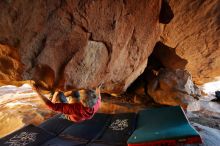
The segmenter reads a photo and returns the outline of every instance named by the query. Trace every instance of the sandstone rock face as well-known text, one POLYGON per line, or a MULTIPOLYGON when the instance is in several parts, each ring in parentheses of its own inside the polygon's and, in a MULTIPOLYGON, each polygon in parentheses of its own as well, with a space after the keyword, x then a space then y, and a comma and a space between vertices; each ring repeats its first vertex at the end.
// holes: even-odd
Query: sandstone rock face
POLYGON ((71 86, 71 84, 75 85, 78 87, 82 87, 86 88, 93 87, 99 84, 105 76, 105 72, 103 72, 103 67, 107 66, 108 60, 108 51, 104 43, 92 41, 89 41, 87 46, 85 49, 78 51, 67 65, 65 69, 66 77, 66 84, 71 86))
POLYGON ((2 45, 0 43, 0 80, 8 81, 15 80, 20 80, 20 74, 22 71, 22 64, 20 63, 20 59, 19 54, 18 54, 16 49, 14 48, 8 47, 10 46, 2 45))
POLYGON ((16 1, 6 1, 0 1, 0 27, 5 29, 0 29, 0 43, 8 45, 17 48, 22 62, 24 66, 22 77, 24 79, 31 79, 36 71, 37 65, 44 65, 49 66, 54 73, 54 86, 71 87, 81 88, 94 87, 103 82, 106 91, 113 92, 120 92, 126 89, 144 70, 147 64, 147 59, 159 37, 160 33, 159 24, 160 0, 150 0, 146 1, 140 0, 136 1, 130 0, 119 0, 115 1, 101 0, 94 1, 86 0, 78 0, 66 1, 62 0, 16 1))
POLYGON ((180 105, 184 107, 185 107, 191 102, 195 101, 194 97, 199 96, 201 94, 199 89, 193 84, 191 75, 187 72, 188 71, 178 69, 176 70, 161 69, 157 77, 151 81, 148 85, 148 94, 153 98, 155 102, 162 104, 169 105, 180 105))
POLYGON ((220 38, 220 20, 219 22, 220 15, 219 11, 220 7, 220 0, 198 0, 194 1, 188 0, 168 0, 174 14, 174 19, 168 24, 164 26, 162 37, 162 41, 171 48, 175 48, 176 54, 182 58, 188 61, 185 69, 189 71, 192 75, 194 79, 197 83, 202 82, 206 82, 211 80, 215 77, 220 76, 220 46, 219 42, 220 38))
MULTIPOLYGON (((173 69, 185 69, 186 66, 188 62, 184 59, 177 55, 175 51, 175 48, 171 48, 167 46, 160 42, 158 42, 155 46, 152 54, 150 55, 156 59, 156 62, 159 62, 161 65, 162 66, 166 68, 173 69)), ((150 64, 153 61, 149 61, 150 64)), ((150 66, 151 65, 147 66, 150 67, 150 66)), ((151 59, 150 57, 149 59, 151 59)))

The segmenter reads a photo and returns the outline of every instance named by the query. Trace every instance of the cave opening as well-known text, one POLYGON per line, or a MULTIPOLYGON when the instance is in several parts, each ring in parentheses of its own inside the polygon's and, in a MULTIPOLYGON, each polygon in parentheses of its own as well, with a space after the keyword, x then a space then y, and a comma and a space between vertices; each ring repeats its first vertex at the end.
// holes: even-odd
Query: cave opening
POLYGON ((156 78, 161 68, 162 69, 166 69, 170 70, 183 69, 184 71, 186 64, 187 66, 187 60, 184 59, 180 57, 176 54, 176 52, 175 48, 172 48, 159 41, 160 42, 157 42, 151 54, 148 58, 148 62, 146 67, 144 71, 128 88, 126 92, 129 93, 131 93, 142 94, 142 95, 150 97, 147 91, 148 84, 154 79, 156 78))

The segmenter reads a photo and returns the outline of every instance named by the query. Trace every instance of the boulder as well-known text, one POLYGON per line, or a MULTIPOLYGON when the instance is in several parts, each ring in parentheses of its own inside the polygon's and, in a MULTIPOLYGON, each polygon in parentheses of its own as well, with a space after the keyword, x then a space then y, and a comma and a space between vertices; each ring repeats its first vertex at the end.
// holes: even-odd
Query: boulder
POLYGON ((197 99, 193 98, 201 95, 200 91, 192 81, 192 78, 190 74, 185 70, 178 69, 174 70, 166 69, 161 69, 159 72, 158 76, 149 83, 147 87, 147 91, 149 95, 153 98, 156 103, 167 105, 172 105, 172 106, 176 105, 180 105, 186 108, 189 103, 194 101, 197 99))
MULTIPOLYGON (((100 83, 104 83, 104 91, 119 93, 126 90, 129 85, 143 72, 147 64, 148 57, 152 51, 154 46, 160 35, 159 17, 160 11, 161 0, 150 0, 146 1, 140 0, 135 1, 131 0, 110 1, 106 0, 88 1, 90 0, 76 0, 68 1, 58 0, 36 1, 8 1, 4 0, 0 2, 0 27, 5 29, 0 29, 0 44, 5 44, 18 49, 18 53, 24 66, 23 71, 20 75, 22 80, 33 79, 33 76, 36 75, 36 69, 38 65, 49 66, 51 73, 45 74, 42 80, 47 81, 47 77, 53 72, 54 79, 48 79, 50 81, 54 81, 51 85, 66 89, 67 88, 90 88, 98 86, 100 83)), ((46 72, 39 69, 40 73, 46 72)))
POLYGON ((6 45, 1 45, 0 43, 0 80, 3 80, 7 82, 12 81, 19 80, 21 79, 20 75, 22 72, 22 67, 23 67, 20 61, 20 58, 16 48, 13 48, 6 45))
POLYGON ((174 17, 170 23, 166 25, 161 25, 164 29, 161 37, 161 41, 168 46, 175 49, 176 54, 187 61, 185 69, 189 71, 192 75, 194 81, 199 84, 215 80, 215 76, 216 77, 220 75, 220 42, 219 44, 220 36, 220 24, 219 20, 220 16, 219 10, 220 6, 220 0, 198 0, 194 1, 190 0, 169 0, 169 4, 174 14, 174 17))

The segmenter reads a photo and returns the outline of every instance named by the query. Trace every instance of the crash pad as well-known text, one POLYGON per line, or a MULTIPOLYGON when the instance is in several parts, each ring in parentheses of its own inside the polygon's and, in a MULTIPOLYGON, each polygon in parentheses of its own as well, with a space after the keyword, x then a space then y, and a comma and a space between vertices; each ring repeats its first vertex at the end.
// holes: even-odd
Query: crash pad
POLYGON ((178 143, 185 143, 189 144, 194 143, 201 143, 201 139, 199 135, 195 129, 190 125, 184 113, 183 109, 179 106, 175 106, 171 107, 155 108, 143 110, 138 113, 137 124, 137 126, 135 130, 127 142, 129 146, 139 146, 168 144, 169 145, 175 145, 178 143))
POLYGON ((17 131, 13 132, 13 133, 6 136, 0 139, 0 146, 38 146, 51 139, 55 137, 56 136, 51 133, 50 133, 43 129, 35 126, 33 125, 29 125, 22 128, 17 131))
POLYGON ((64 119, 64 118, 63 114, 58 114, 42 123, 42 124, 39 125, 39 127, 48 131, 56 135, 60 134, 63 131, 70 126, 74 124, 74 122, 64 119))
POLYGON ((86 120, 82 122, 75 124, 74 124, 67 128, 62 132, 61 131, 60 135, 67 137, 77 138, 83 140, 87 140, 91 141, 91 140, 95 139, 101 135, 105 129, 109 124, 110 120, 110 115, 106 114, 104 114, 98 113, 100 114, 95 114, 93 118, 89 120, 86 120))
POLYGON ((86 146, 89 142, 88 140, 84 140, 70 137, 68 137, 58 136, 48 141, 41 145, 42 146, 86 146))
POLYGON ((110 123, 105 129, 101 135, 92 141, 91 141, 89 146, 121 146, 126 145, 127 139, 130 137, 134 130, 136 125, 136 113, 125 113, 121 114, 114 114, 109 117, 111 117, 111 121, 110 123))
POLYGON ((175 145, 178 143, 185 143, 189 144, 194 143, 201 143, 201 139, 199 135, 195 130, 189 123, 181 107, 176 106, 174 107, 155 108, 142 110, 138 114, 134 113, 108 114, 100 113, 96 113, 93 118, 79 123, 71 122, 66 119, 65 120, 61 114, 55 116, 42 123, 39 127, 32 125, 27 126, 5 137, 0 139, 0 145, 5 146, 10 146, 17 142, 23 143, 28 146, 49 146, 55 146, 122 146, 126 145, 133 146, 162 145, 162 144, 169 145, 175 145))

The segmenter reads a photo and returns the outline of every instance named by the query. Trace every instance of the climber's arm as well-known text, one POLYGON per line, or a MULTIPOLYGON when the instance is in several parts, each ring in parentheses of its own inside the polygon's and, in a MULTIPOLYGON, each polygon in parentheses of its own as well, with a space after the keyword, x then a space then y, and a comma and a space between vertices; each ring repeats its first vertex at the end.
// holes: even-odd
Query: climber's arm
POLYGON ((39 90, 38 87, 34 86, 33 88, 41 99, 42 99, 44 103, 51 103, 49 102, 53 103, 48 99, 47 100, 47 96, 46 98, 39 90))

